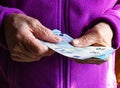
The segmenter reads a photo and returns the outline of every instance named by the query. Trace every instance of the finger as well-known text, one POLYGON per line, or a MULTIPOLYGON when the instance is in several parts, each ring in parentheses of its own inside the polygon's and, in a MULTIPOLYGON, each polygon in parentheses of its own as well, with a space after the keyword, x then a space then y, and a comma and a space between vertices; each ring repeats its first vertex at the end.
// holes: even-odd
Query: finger
POLYGON ((58 36, 54 34, 53 34, 51 30, 44 27, 39 27, 37 34, 38 36, 37 37, 43 40, 45 40, 49 42, 56 43, 61 41, 61 38, 58 36))
POLYGON ((46 52, 45 56, 49 56, 55 53, 53 50, 49 49, 48 52, 46 52))
POLYGON ((20 49, 26 49, 22 51, 30 52, 33 56, 33 54, 40 55, 47 51, 48 51, 48 47, 43 44, 42 45, 42 41, 41 43, 40 40, 35 37, 31 32, 31 31, 28 30, 24 31, 24 34, 23 32, 21 36, 23 37, 19 39, 18 46, 22 48, 20 49), (28 36, 28 34, 29 34, 29 35, 28 36))
MULTIPOLYGON (((17 61, 17 62, 34 62, 34 61, 38 61, 40 58, 36 58, 36 59, 28 59, 28 57, 26 58, 25 57, 19 57, 19 56, 11 56, 13 61, 17 61), (24 58, 22 59, 22 58, 24 58)), ((42 58, 42 57, 41 58, 42 58)))
POLYGON ((72 45, 76 46, 77 47, 84 47, 92 45, 96 43, 97 42, 97 38, 96 34, 92 33, 87 33, 89 34, 86 34, 79 38, 75 39, 72 41, 72 45))
POLYGON ((98 65, 103 63, 104 62, 106 61, 95 58, 90 58, 88 59, 82 60, 76 59, 74 60, 78 63, 87 64, 97 64, 98 65))
POLYGON ((87 63, 83 60, 73 59, 78 63, 85 64, 87 63))
POLYGON ((48 47, 43 44, 41 43, 43 42, 39 42, 41 41, 35 38, 36 37, 32 37, 25 42, 27 43, 24 43, 23 47, 25 48, 27 52, 29 52, 33 55, 40 56, 38 55, 42 56, 40 55, 44 56, 46 53, 46 51, 47 53, 49 49, 48 48, 48 47))
POLYGON ((36 54, 32 53, 27 50, 26 51, 26 47, 25 49, 22 45, 19 44, 19 45, 14 48, 14 49, 10 51, 12 59, 15 61, 23 62, 27 62, 38 61, 41 57, 42 59, 42 55, 37 56, 36 54))
POLYGON ((61 41, 61 38, 58 36, 54 34, 53 33, 51 30, 41 24, 41 23, 37 21, 34 22, 34 24, 31 25, 32 30, 33 28, 33 33, 34 33, 36 37, 42 40, 48 41, 49 42, 56 43, 61 41), (35 22, 37 23, 35 25, 35 22))
MULTIPOLYGON (((48 53, 48 47, 41 43, 40 40, 36 39, 33 34, 29 31, 27 31, 23 33, 22 38, 20 38, 18 43, 17 43, 16 47, 13 48, 13 51, 18 52, 23 52, 24 54, 28 54, 25 56, 29 55, 30 57, 35 56, 38 58, 45 55, 46 53, 47 51, 48 53), (27 35, 28 34, 30 35, 27 35)), ((30 59, 29 56, 28 58, 30 59)))
POLYGON ((97 58, 90 58, 90 60, 89 58, 87 62, 90 64, 98 64, 98 65, 103 63, 104 62, 106 61, 102 60, 101 60, 97 58))
POLYGON ((21 52, 17 52, 13 54, 11 54, 12 60, 20 62, 31 62, 41 60, 39 59, 43 57, 42 56, 40 57, 39 55, 39 58, 35 56, 32 56, 21 52))

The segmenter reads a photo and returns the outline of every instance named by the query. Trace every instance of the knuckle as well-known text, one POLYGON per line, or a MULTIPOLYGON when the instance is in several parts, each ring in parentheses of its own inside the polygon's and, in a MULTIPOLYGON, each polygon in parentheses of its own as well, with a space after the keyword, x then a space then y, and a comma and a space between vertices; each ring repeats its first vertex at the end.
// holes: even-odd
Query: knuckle
POLYGON ((21 61, 20 57, 16 56, 11 56, 11 57, 13 61, 17 61, 20 62, 21 61))
POLYGON ((43 57, 38 57, 34 59, 34 61, 38 61, 43 57))
POLYGON ((42 47, 41 49, 37 49, 36 54, 39 56, 43 56, 48 50, 48 48, 46 48, 42 47))
POLYGON ((15 35, 16 41, 20 41, 21 38, 22 40, 22 36, 18 33, 15 35))
POLYGON ((19 49, 18 50, 18 46, 13 47, 15 48, 10 49, 11 54, 12 54, 16 53, 19 49))
POLYGON ((43 50, 39 49, 36 49, 34 53, 36 54, 34 55, 40 56, 42 54, 43 50))
POLYGON ((30 62, 37 61, 41 58, 43 53, 41 52, 43 52, 41 48, 41 51, 40 49, 36 49, 33 53, 26 51, 23 52, 22 50, 18 48, 13 48, 15 49, 12 49, 10 53, 11 55, 11 57, 13 61, 24 62, 30 62))
POLYGON ((30 22, 33 24, 31 25, 35 25, 39 23, 40 24, 39 20, 35 19, 31 19, 30 22))
POLYGON ((87 36, 83 36, 81 39, 81 40, 83 44, 87 44, 88 40, 89 40, 87 36))
POLYGON ((45 39, 50 37, 50 33, 48 29, 47 31, 47 29, 42 27, 40 30, 42 37, 45 38, 45 39))

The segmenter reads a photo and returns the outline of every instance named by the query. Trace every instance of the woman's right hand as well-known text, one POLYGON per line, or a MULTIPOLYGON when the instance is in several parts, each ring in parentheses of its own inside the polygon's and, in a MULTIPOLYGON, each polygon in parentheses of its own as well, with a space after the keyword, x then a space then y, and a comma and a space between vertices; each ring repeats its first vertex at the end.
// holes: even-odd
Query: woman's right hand
POLYGON ((41 58, 45 56, 48 56, 52 54, 54 52, 51 50, 46 46, 40 42, 40 40, 44 40, 50 42, 56 43, 61 41, 61 38, 53 34, 51 30, 42 25, 39 21, 31 17, 21 14, 13 13, 15 14, 12 14, 5 19, 4 24, 4 28, 5 36, 9 51, 10 51, 11 56, 14 61, 24 62, 28 62, 37 61, 41 58))

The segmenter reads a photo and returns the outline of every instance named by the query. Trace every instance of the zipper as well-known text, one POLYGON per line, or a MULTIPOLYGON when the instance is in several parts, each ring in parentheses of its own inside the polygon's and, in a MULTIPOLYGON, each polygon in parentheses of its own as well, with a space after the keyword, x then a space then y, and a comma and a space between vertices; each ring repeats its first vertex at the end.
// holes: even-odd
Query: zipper
MULTIPOLYGON (((68 18, 69 12, 69 4, 68 0, 59 0, 58 6, 59 5, 58 13, 58 17, 59 19, 58 23, 59 31, 60 29, 62 33, 67 33, 68 35, 69 31, 69 23, 68 25, 69 21, 69 16, 68 18)), ((68 66, 69 64, 69 60, 66 59, 68 58, 60 55, 60 69, 59 67, 60 71, 60 75, 59 73, 60 80, 59 84, 60 82, 60 88, 69 88, 69 79, 70 75, 69 75, 68 71, 70 68, 68 66)))
MULTIPOLYGON (((62 6, 63 14, 62 13, 63 18, 63 22, 62 22, 64 26, 64 28, 63 33, 67 33, 68 34, 69 33, 68 28, 68 24, 69 26, 68 21, 68 0, 62 0, 63 4, 62 6)), ((68 80, 69 82, 68 77, 68 61, 67 57, 62 56, 63 64, 63 88, 68 88, 68 80)))
MULTIPOLYGON (((57 13, 58 15, 57 20, 58 18, 57 25, 59 30, 62 31, 62 16, 61 18, 62 14, 62 0, 58 0, 58 9, 57 13)), ((60 55, 59 54, 60 59, 59 60, 59 74, 58 72, 59 76, 59 84, 58 82, 59 86, 58 88, 63 88, 63 80, 62 82, 63 78, 62 79, 63 75, 63 72, 62 67, 63 69, 62 62, 63 64, 62 60, 62 56, 60 55)))
MULTIPOLYGON (((62 61, 62 75, 63 83, 63 87, 61 88, 68 88, 67 85, 67 72, 68 74, 67 69, 67 58, 63 56, 61 56, 62 58, 61 57, 62 61)), ((62 0, 62 15, 61 13, 62 19, 62 24, 61 22, 63 29, 62 27, 62 32, 65 33, 67 33, 66 28, 66 0, 62 0)))
MULTIPOLYGON (((63 33, 65 33, 65 26, 64 23, 65 25, 64 18, 64 14, 65 10, 64 12, 65 8, 65 0, 58 0, 58 29, 63 33)), ((65 66, 66 61, 64 60, 65 58, 61 55, 60 54, 59 65, 59 88, 67 88, 66 85, 66 80, 65 76, 66 70, 65 72, 66 68, 66 64, 65 66)))

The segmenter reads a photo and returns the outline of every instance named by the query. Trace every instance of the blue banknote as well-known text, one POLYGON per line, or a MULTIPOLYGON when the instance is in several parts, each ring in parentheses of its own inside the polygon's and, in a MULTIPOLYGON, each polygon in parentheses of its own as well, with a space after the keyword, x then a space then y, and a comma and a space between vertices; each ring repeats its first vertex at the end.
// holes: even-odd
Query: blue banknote
POLYGON ((51 43, 44 41, 42 41, 43 43, 51 49, 60 54, 67 57, 78 59, 85 60, 83 59, 93 58, 97 58, 102 60, 106 60, 107 58, 108 57, 116 50, 111 47, 103 47, 93 46, 83 47, 85 48, 75 47, 70 44, 70 43, 73 39, 73 38, 66 34, 62 33, 58 30, 56 29, 52 31, 54 32, 53 33, 61 37, 62 39, 62 41, 58 43, 54 44, 55 43, 51 43))

